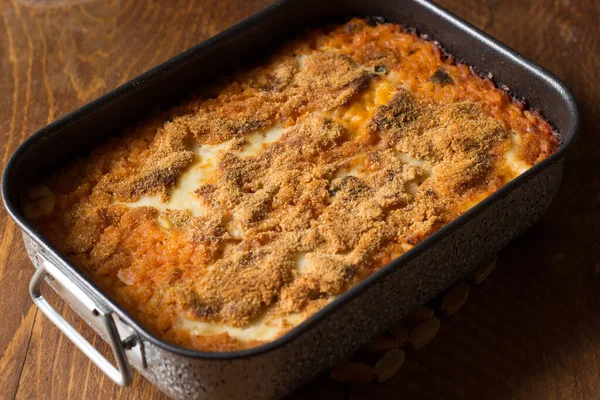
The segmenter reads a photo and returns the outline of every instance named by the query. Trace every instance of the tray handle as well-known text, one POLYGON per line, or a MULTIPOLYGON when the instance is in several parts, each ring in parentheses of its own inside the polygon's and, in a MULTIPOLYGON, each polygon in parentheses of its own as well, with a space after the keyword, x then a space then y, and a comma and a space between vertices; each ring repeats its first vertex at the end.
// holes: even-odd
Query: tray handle
POLYGON ((44 260, 37 269, 30 282, 29 288, 32 299, 36 305, 56 327, 60 330, 103 372, 119 386, 128 386, 132 380, 132 371, 124 351, 128 347, 129 338, 121 341, 119 334, 112 316, 112 312, 104 309, 106 307, 98 307, 94 301, 58 268, 53 264, 44 260), (54 279, 66 290, 70 292, 88 308, 96 317, 100 319, 107 333, 113 352, 117 367, 113 365, 51 306, 41 293, 41 286, 46 277, 54 279))

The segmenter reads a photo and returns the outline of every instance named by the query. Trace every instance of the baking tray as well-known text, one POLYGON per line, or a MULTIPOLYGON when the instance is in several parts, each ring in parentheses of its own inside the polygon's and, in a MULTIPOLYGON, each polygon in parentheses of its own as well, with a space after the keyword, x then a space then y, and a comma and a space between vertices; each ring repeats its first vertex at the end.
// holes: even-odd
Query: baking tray
POLYGON ((574 141, 579 129, 578 110, 572 94, 556 77, 440 7, 424 0, 283 0, 218 35, 175 57, 35 133, 18 148, 9 161, 3 175, 2 196, 8 212, 22 230, 27 251, 37 270, 31 282, 30 291, 36 304, 93 362, 118 384, 127 385, 131 380, 131 365, 172 398, 272 398, 283 396, 340 360, 374 335, 387 329, 413 308, 443 291, 534 223, 555 197, 561 180, 565 152, 574 141), (391 22, 403 24, 441 43, 448 52, 482 72, 493 72, 496 84, 510 86, 516 96, 525 97, 531 107, 539 109, 561 135, 562 143, 557 152, 512 181, 463 215, 348 291, 281 338, 253 349, 222 353, 210 353, 181 348, 165 342, 150 333, 104 293, 24 219, 19 207, 19 194, 26 187, 52 171, 149 114, 157 106, 167 107, 184 98, 190 88, 198 86, 269 52, 278 44, 310 25, 342 20, 351 16, 380 16, 391 22), (99 334, 112 345, 116 367, 100 354, 47 303, 39 290, 45 281, 99 334))

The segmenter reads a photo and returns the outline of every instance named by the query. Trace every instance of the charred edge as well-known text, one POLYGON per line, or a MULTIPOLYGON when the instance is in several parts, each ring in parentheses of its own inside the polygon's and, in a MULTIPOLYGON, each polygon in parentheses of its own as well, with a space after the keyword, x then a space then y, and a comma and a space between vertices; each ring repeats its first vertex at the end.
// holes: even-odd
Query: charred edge
POLYGON ((439 69, 435 71, 435 72, 430 78, 429 80, 434 83, 438 84, 443 85, 453 84, 453 80, 443 69, 439 69))

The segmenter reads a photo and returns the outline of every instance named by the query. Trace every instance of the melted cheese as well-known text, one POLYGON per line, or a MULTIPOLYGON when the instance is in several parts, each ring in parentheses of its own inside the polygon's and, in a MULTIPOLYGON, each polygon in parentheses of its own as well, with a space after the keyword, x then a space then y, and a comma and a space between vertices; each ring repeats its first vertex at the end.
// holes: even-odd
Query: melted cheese
POLYGON ((211 323, 196 321, 180 316, 177 324, 177 328, 186 330, 195 335, 211 336, 226 333, 230 336, 241 341, 262 341, 273 340, 288 328, 295 326, 302 322, 305 319, 299 314, 290 314, 284 317, 274 318, 269 318, 263 317, 254 321, 246 327, 235 327, 217 323, 209 322, 211 323))
POLYGON ((395 152, 395 155, 402 163, 423 168, 430 174, 431 174, 431 169, 428 167, 426 162, 422 160, 417 159, 411 156, 407 153, 397 152, 395 152))
POLYGON ((301 274, 305 271, 305 267, 308 265, 308 261, 306 259, 307 252, 300 252, 296 254, 295 264, 296 262, 296 270, 301 274))
MULTIPOLYGON (((285 130, 280 126, 275 126, 268 129, 254 132, 248 135, 244 144, 234 149, 233 140, 214 145, 201 144, 193 149, 196 157, 191 166, 179 177, 175 188, 169 191, 168 201, 164 201, 158 196, 141 196, 136 202, 123 202, 119 203, 132 208, 144 206, 154 207, 160 211, 171 210, 186 210, 193 216, 203 216, 209 212, 194 194, 195 190, 201 185, 212 181, 216 178, 215 167, 220 156, 225 152, 229 152, 241 158, 259 156, 265 147, 279 140, 285 130)), ((230 226, 230 233, 235 238, 243 238, 243 233, 240 227, 231 221, 230 226)), ((167 221, 159 215, 159 222, 165 229, 169 226, 167 221)))
POLYGON ((505 153, 505 163, 513 172, 517 176, 521 174, 532 166, 528 164, 518 157, 518 150, 520 147, 521 142, 521 138, 518 134, 514 133, 511 136, 511 146, 505 153))

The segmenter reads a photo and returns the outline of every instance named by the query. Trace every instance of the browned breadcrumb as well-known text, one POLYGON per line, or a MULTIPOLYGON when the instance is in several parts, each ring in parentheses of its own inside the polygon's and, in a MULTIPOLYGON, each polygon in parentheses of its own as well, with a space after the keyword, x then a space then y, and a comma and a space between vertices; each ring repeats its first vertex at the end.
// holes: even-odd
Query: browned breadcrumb
MULTIPOLYGON (((547 122, 523 110, 487 81, 471 75, 464 66, 446 63, 437 46, 388 23, 372 27, 356 18, 345 25, 316 31, 282 49, 270 61, 249 71, 242 72, 207 91, 217 95, 193 97, 180 106, 149 119, 46 180, 57 200, 52 214, 33 220, 43 233, 111 295, 154 332, 178 344, 204 350, 222 351, 258 345, 262 341, 240 340, 225 333, 206 335, 181 327, 181 318, 243 328, 258 320, 276 321, 281 317, 300 315, 302 320, 454 218, 517 175, 504 160, 515 134, 520 136, 519 159, 530 166, 553 152, 559 144, 547 122), (211 159, 211 176, 198 183, 191 198, 206 210, 197 216, 188 209, 160 209, 150 206, 131 207, 131 202, 154 195, 167 204, 182 175, 206 162, 197 149, 216 144, 227 145, 211 159), (242 155, 251 135, 273 127, 285 129, 280 139, 263 147, 259 155, 242 155)), ((296 325, 283 320, 279 335, 296 325)))

